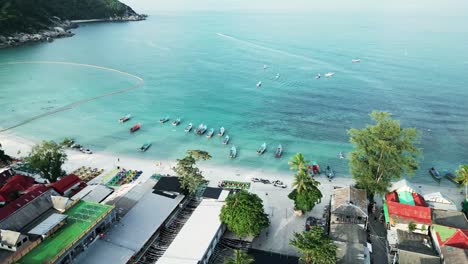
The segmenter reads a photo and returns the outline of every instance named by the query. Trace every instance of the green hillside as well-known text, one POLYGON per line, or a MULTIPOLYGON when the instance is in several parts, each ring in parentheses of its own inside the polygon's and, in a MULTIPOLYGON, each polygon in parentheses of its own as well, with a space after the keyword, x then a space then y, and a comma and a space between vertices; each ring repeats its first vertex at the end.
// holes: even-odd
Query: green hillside
POLYGON ((30 33, 52 26, 57 23, 57 17, 63 20, 94 19, 106 18, 118 16, 126 16, 137 15, 131 8, 116 0, 0 0, 0 34, 4 33, 23 32, 30 33))

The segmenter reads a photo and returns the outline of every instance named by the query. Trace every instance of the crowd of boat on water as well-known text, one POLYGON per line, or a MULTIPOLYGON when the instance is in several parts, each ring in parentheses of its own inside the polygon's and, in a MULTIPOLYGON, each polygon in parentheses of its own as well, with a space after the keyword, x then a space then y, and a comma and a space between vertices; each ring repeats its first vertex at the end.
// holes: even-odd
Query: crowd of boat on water
MULTIPOLYGON (((208 139, 212 138, 217 131, 217 136, 222 137, 221 143, 224 145, 228 145, 230 141, 230 135, 226 134, 226 130, 224 127, 220 127, 216 132, 214 128, 208 129, 207 125, 202 123, 200 124, 194 129, 193 123, 190 122, 185 128, 184 131, 186 133, 190 133, 193 129, 195 134, 201 136, 205 134, 208 139)), ((258 155, 262 155, 266 152, 267 148, 267 144, 265 142, 260 145, 256 152, 258 155)), ((274 155, 277 158, 281 158, 283 151, 283 147, 280 143, 275 150, 274 155)), ((237 157, 237 148, 233 145, 230 149, 229 153, 229 157, 233 159, 237 157)), ((148 150, 152 146, 152 142, 147 142, 142 145, 139 149, 139 151, 144 152, 148 150)), ((125 123, 131 119, 131 115, 127 114, 119 119, 119 123, 125 123)), ((133 133, 137 131, 141 128, 141 123, 138 123, 130 128, 130 133, 133 133)), ((167 115, 158 121, 162 124, 166 123, 171 120, 167 115)), ((179 126, 181 123, 181 118, 176 118, 172 123, 173 126, 179 126)))

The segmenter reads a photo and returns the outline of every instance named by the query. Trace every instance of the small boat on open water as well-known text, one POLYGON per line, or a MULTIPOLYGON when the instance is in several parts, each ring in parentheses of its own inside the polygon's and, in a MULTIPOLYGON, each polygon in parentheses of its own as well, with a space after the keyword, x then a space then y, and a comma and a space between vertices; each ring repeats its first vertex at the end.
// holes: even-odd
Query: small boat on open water
POLYGON ((266 143, 264 143, 258 148, 257 153, 259 155, 261 155, 265 152, 267 147, 266 143))
POLYGON ((325 73, 324 76, 328 78, 333 76, 335 73, 331 72, 327 72, 329 73, 325 73))
POLYGON ((169 121, 169 117, 167 116, 163 118, 162 118, 159 120, 161 124, 162 123, 167 123, 165 122, 169 121))
POLYGON ((214 129, 212 127, 208 132, 206 137, 208 138, 212 138, 212 137, 214 133, 214 129))
POLYGON ((223 127, 221 127, 219 131, 218 136, 223 136, 225 132, 225 128, 223 127))
POLYGON ((320 73, 319 75, 318 73, 315 78, 316 79, 320 79, 321 77, 320 73))
POLYGON ((275 78, 276 80, 280 78, 280 74, 278 72, 275 78))
POLYGON ((190 122, 187 127, 186 127, 184 131, 186 132, 184 133, 187 133, 191 131, 193 126, 192 122, 191 124, 190 122))
POLYGON ((149 149, 152 145, 153 144, 149 142, 144 144, 138 149, 142 152, 144 152, 149 149))
POLYGON ((352 63, 358 63, 362 60, 358 59, 354 59, 353 58, 352 63))
POLYGON ((256 86, 257 86, 257 88, 261 87, 262 86, 262 82, 260 81, 259 81, 256 86))
POLYGON ((429 172, 430 174, 435 180, 440 181, 442 178, 442 176, 436 168, 433 167, 429 169, 429 172))
POLYGON ((275 156, 276 158, 280 158, 281 157, 283 152, 283 148, 281 144, 279 145, 278 146, 275 152, 275 156))
POLYGON ((229 135, 226 135, 224 139, 223 140, 222 144, 227 145, 228 144, 230 139, 229 135))
POLYGON ((230 150, 230 158, 234 159, 235 157, 236 159, 237 154, 237 150, 235 146, 232 146, 230 150))
POLYGON ((131 128, 130 129, 131 134, 132 133, 140 129, 141 127, 141 123, 138 123, 135 125, 131 128))
POLYGON ((131 119, 131 114, 128 114, 124 116, 119 119, 119 123, 123 123, 131 119))
POLYGON ((173 127, 174 126, 178 126, 180 124, 181 120, 182 119, 178 118, 172 122, 173 127))

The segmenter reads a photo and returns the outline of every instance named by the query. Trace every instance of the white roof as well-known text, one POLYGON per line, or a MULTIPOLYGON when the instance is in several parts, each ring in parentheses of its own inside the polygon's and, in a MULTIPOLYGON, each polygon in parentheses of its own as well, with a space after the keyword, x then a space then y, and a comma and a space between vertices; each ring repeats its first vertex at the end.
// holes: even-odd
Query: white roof
POLYGON ((106 236, 105 240, 110 242, 118 246, 124 247, 137 252, 142 248, 147 241, 161 225, 177 206, 180 203, 184 196, 180 195, 173 199, 158 195, 151 192, 144 195, 139 201, 109 232, 106 236))
POLYGON ((221 226, 221 222, 219 216, 224 202, 220 202, 215 200, 203 200, 190 217, 163 255, 157 262, 157 264, 197 264, 204 256, 221 226))
POLYGON ((61 222, 67 218, 67 215, 60 214, 56 213, 54 213, 47 218, 32 229, 27 233, 30 234, 39 235, 43 235, 45 234, 51 230, 61 222))
POLYGON ((425 200, 431 208, 437 209, 448 210, 453 210, 457 211, 457 208, 453 201, 452 201, 447 197, 441 193, 439 192, 435 192, 437 193, 433 193, 427 194, 423 196, 425 200))
POLYGON ((113 192, 113 190, 104 185, 89 185, 76 194, 70 199, 75 200, 76 200, 80 199, 85 201, 92 202, 100 203, 102 201, 113 192))
POLYGON ((218 198, 218 201, 225 201, 225 200, 228 196, 230 192, 231 191, 225 190, 223 190, 218 198))
POLYGON ((128 262, 135 252, 129 249, 115 245, 99 238, 95 243, 82 253, 81 253, 75 261, 78 263, 88 264, 89 263, 103 263, 116 264, 120 263, 123 264, 128 262))
POLYGON ((406 191, 410 192, 414 192, 420 194, 421 194, 418 190, 413 184, 409 182, 405 179, 400 180, 400 181, 392 183, 392 185, 389 190, 391 192, 395 191, 400 192, 406 191))

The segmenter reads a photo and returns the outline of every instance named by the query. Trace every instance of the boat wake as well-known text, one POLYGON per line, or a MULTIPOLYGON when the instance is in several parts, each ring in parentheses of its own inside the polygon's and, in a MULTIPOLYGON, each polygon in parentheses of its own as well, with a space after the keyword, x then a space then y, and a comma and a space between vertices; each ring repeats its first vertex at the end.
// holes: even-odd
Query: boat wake
POLYGON ((247 45, 260 49, 280 54, 291 57, 314 63, 325 65, 329 67, 336 68, 335 66, 327 62, 316 59, 302 55, 300 55, 281 50, 257 44, 253 42, 243 40, 224 34, 220 33, 216 33, 218 36, 247 45))
POLYGON ((112 92, 103 94, 73 102, 69 104, 53 110, 37 115, 22 121, 14 125, 0 130, 0 133, 16 128, 34 121, 44 117, 52 115, 57 113, 66 111, 77 107, 82 104, 102 98, 112 96, 118 94, 125 93, 143 86, 144 82, 144 79, 136 75, 126 72, 111 68, 96 65, 77 63, 71 62, 49 61, 19 61, 17 62, 10 62, 0 63, 0 65, 32 64, 47 64, 68 65, 82 67, 93 68, 106 71, 113 72, 131 77, 139 81, 136 84, 126 88, 112 92))

